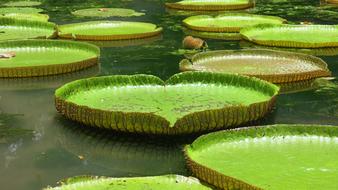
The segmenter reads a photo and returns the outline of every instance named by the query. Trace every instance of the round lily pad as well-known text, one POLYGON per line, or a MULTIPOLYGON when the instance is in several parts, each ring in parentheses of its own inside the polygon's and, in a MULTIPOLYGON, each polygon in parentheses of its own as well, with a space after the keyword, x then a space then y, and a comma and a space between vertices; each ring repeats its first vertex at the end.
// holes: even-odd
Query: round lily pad
POLYGON ((117 8, 89 8, 91 9, 87 9, 77 10, 71 13, 77 16, 88 17, 122 17, 141 16, 146 14, 138 12, 137 12, 131 9, 117 8))
POLYGON ((79 23, 63 25, 59 27, 59 36, 62 38, 82 40, 119 40, 134 39, 145 38, 154 36, 158 35, 162 32, 162 28, 158 27, 155 25, 150 23, 138 22, 116 21, 93 21, 89 22, 79 23))
POLYGON ((241 35, 246 39, 252 42, 262 45, 273 46, 286 47, 309 48, 335 47, 338 47, 338 25, 274 25, 267 24, 263 25, 258 25, 250 27, 244 28, 240 31, 241 35))
POLYGON ((2 56, 0 59, 0 77, 21 77, 44 76, 72 72, 96 65, 98 62, 99 48, 91 44, 76 42, 57 40, 24 40, 20 41, 8 41, 0 42, 0 55, 13 55, 8 57, 2 56))
POLYGON ((24 14, 38 13, 43 12, 43 10, 38 8, 22 7, 9 7, 7 8, 0 8, 0 14, 17 13, 26 13, 24 14))
POLYGON ((223 50, 219 51, 212 51, 200 53, 195 55, 189 60, 185 59, 180 62, 180 71, 204 71, 208 72, 231 73, 244 74, 242 75, 252 76, 275 83, 283 83, 307 80, 314 78, 330 76, 331 72, 328 70, 327 65, 322 59, 309 55, 304 54, 287 52, 283 51, 265 50, 223 50))
POLYGON ((75 81, 67 84, 56 90, 55 94, 56 104, 56 110, 68 118, 88 125, 125 132, 136 133, 159 134, 166 134, 170 135, 196 133, 225 128, 233 127, 262 117, 269 112, 272 107, 279 88, 272 84, 258 79, 235 75, 227 74, 200 72, 187 72, 175 75, 165 82, 155 76, 147 75, 121 76, 108 76, 75 81))
POLYGON ((12 1, 14 2, 10 2, 3 4, 4 6, 15 7, 25 7, 36 6, 41 5, 41 2, 35 1, 12 1))
POLYGON ((56 36, 55 25, 54 23, 46 22, 42 22, 26 20, 21 20, 10 18, 0 17, 0 41, 3 40, 25 39, 40 38, 52 38, 56 36))
POLYGON ((199 31, 210 32, 239 32, 242 28, 259 24, 281 24, 287 21, 279 17, 272 16, 258 15, 239 13, 233 13, 231 14, 223 14, 216 16, 203 15, 193 16, 187 18, 183 20, 183 24, 188 28, 199 31))
POLYGON ((27 20, 38 21, 43 22, 47 22, 49 20, 49 16, 45 14, 35 13, 7 13, 5 14, 0 14, 0 17, 12 18, 16 19, 27 20))
POLYGON ((115 189, 138 190, 145 189, 158 190, 173 190, 171 189, 180 190, 211 190, 213 189, 202 184, 198 179, 191 177, 187 177, 176 175, 168 175, 164 176, 143 177, 123 178, 98 177, 90 176, 80 176, 67 179, 60 182, 61 186, 53 188, 47 188, 44 190, 61 190, 74 189, 78 190, 93 189, 115 189))
POLYGON ((185 28, 184 27, 183 31, 186 35, 190 35, 196 37, 207 39, 211 39, 228 40, 241 40, 242 38, 240 34, 238 33, 219 32, 207 32, 192 30, 185 28))
POLYGON ((168 8, 185 10, 200 11, 216 11, 229 10, 244 9, 252 7, 255 3, 251 0, 184 0, 174 3, 167 3, 165 4, 168 8))
POLYGON ((314 189, 336 189, 338 185, 337 181, 338 175, 338 126, 302 125, 275 125, 271 126, 256 127, 224 131, 213 133, 200 137, 185 149, 188 166, 197 177, 221 189, 295 189, 299 190, 314 189))
POLYGON ((156 35, 156 36, 145 38, 138 39, 122 40, 103 41, 85 41, 87 42, 95 45, 99 47, 121 47, 134 46, 138 46, 142 45, 149 44, 156 41, 160 40, 164 37, 161 35, 156 35))

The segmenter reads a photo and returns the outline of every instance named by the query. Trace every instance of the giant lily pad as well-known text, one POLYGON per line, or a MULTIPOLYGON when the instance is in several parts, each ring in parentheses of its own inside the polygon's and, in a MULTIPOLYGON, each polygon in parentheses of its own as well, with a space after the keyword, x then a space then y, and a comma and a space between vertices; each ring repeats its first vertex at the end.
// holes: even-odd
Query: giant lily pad
POLYGON ((0 42, 0 52, 12 52, 15 56, 8 58, 0 58, 0 77, 21 77, 44 76, 71 72, 83 69, 98 64, 99 49, 95 46, 85 43, 65 41, 47 40, 23 40, 21 41, 8 41, 0 42))
POLYGON ((63 25, 59 27, 59 37, 64 38, 82 40, 117 40, 134 39, 145 38, 155 36, 160 34, 163 29, 155 25, 150 23, 136 22, 114 21, 92 21, 90 22, 79 23, 63 25))
POLYGON ((188 164, 193 173, 198 177, 221 189, 269 189, 273 190, 282 189, 336 189, 338 186, 337 177, 338 179, 338 126, 298 125, 276 125, 271 126, 247 128, 236 130, 223 131, 209 134, 201 137, 185 148, 188 164))
POLYGON ((56 90, 55 94, 56 108, 59 112, 68 118, 88 125, 126 132, 137 133, 160 134, 182 134, 195 133, 237 126, 243 123, 263 117, 271 108, 278 93, 278 87, 270 83, 258 79, 235 75, 200 72, 187 72, 175 75, 165 82, 154 76, 146 75, 124 76, 108 76, 75 81, 67 84, 56 90))
POLYGON ((145 14, 143 13, 137 12, 131 9, 117 8, 89 8, 91 9, 87 9, 77 10, 71 13, 77 16, 88 17, 122 17, 141 16, 145 14))
POLYGON ((26 20, 19 20, 17 19, 0 17, 0 40, 8 40, 21 39, 42 38, 51 38, 55 37, 55 24, 47 22, 42 22, 26 20))
POLYGON ((87 189, 96 190, 100 190, 104 189, 109 190, 118 189, 139 190, 143 189, 160 190, 173 190, 171 189, 180 190, 211 190, 213 189, 200 183, 198 179, 176 175, 167 175, 165 176, 142 177, 126 178, 115 178, 103 177, 85 176, 81 176, 67 179, 60 182, 61 186, 53 188, 47 188, 44 190, 65 190, 70 189, 83 190, 87 189))
POLYGON ((23 7, 36 6, 41 5, 41 2, 37 1, 14 1, 10 2, 3 4, 4 6, 15 7, 23 7))
POLYGON ((203 15, 193 16, 186 18, 183 22, 186 27, 194 30, 208 32, 239 32, 242 28, 259 24, 281 24, 287 21, 279 17, 272 16, 258 15, 238 13, 233 13, 231 14, 223 14, 216 16, 203 15))
POLYGON ((218 11, 227 10, 244 9, 252 7, 254 4, 252 0, 184 0, 174 3, 166 3, 166 6, 169 8, 185 10, 204 11, 218 11))
POLYGON ((43 11, 43 9, 34 8, 26 7, 10 7, 6 8, 0 8, 0 14, 17 13, 23 13, 28 14, 35 13, 39 13, 43 11))
POLYGON ((239 50, 235 51, 229 50, 223 50, 219 51, 215 51, 205 52, 194 55, 190 61, 186 59, 180 62, 180 70, 185 71, 204 71, 211 72, 234 73, 257 77, 274 83, 280 83, 300 81, 320 77, 330 76, 331 74, 327 67, 327 64, 319 58, 309 55, 289 52, 268 50, 239 50))
POLYGON ((243 37, 248 40, 258 44, 270 46, 290 47, 305 48, 311 48, 334 47, 338 47, 338 25, 271 25, 267 24, 265 25, 258 25, 242 29, 240 32, 243 37))
POLYGON ((183 28, 183 32, 188 35, 190 35, 196 37, 208 39, 212 39, 227 40, 241 40, 242 38, 240 34, 238 33, 219 32, 206 32, 193 30, 185 28, 183 28))
POLYGON ((45 14, 35 13, 8 13, 4 14, 0 14, 0 17, 12 18, 16 19, 27 20, 37 21, 46 22, 49 20, 49 16, 45 14))

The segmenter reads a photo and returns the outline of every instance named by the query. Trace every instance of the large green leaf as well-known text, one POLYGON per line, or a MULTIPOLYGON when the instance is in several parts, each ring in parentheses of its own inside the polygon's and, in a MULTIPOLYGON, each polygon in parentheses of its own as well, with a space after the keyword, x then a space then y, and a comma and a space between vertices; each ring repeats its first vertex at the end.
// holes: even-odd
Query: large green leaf
POLYGON ((4 14, 1 14, 0 17, 12 18, 22 20, 29 20, 36 21, 47 22, 49 20, 49 16, 45 14, 35 13, 8 13, 4 14))
POLYGON ((254 4, 252 0, 183 0, 175 3, 166 3, 166 6, 169 8, 187 10, 210 11, 233 10, 236 9, 245 9, 253 6, 254 4))
POLYGON ((200 71, 224 73, 234 73, 257 77, 274 83, 282 83, 299 81, 304 80, 308 80, 313 78, 330 76, 331 72, 329 71, 325 62, 319 58, 305 54, 293 53, 283 51, 265 50, 222 50, 218 51, 212 51, 200 53, 193 56, 191 60, 192 61, 185 59, 180 62, 180 71, 200 71))
POLYGON ((307 48, 335 47, 338 47, 338 25, 278 25, 264 24, 245 28, 243 28, 240 32, 244 38, 252 42, 263 45, 272 46, 288 47, 307 48))
POLYGON ((0 17, 0 41, 3 40, 25 39, 40 38, 51 38, 55 37, 55 24, 47 22, 42 22, 26 20, 22 20, 10 18, 0 17))
POLYGON ((240 13, 232 13, 230 14, 223 14, 215 16, 204 15, 192 16, 187 18, 183 20, 183 24, 188 28, 199 31, 210 32, 239 32, 242 28, 259 24, 281 24, 287 21, 279 17, 271 16, 259 15, 240 13))
POLYGON ((0 14, 17 13, 26 13, 24 14, 39 13, 43 11, 44 10, 37 8, 21 7, 9 7, 7 8, 0 8, 0 14))
POLYGON ((187 35, 190 35, 196 37, 207 39, 211 39, 228 40, 241 40, 242 38, 240 34, 238 33, 219 32, 206 32, 194 30, 189 29, 185 28, 183 28, 183 32, 187 35))
POLYGON ((90 44, 77 42, 54 40, 23 40, 19 41, 8 41, 0 42, 0 52, 10 52, 16 55, 10 58, 0 58, 0 77, 21 77, 42 76, 49 75, 72 72, 86 68, 98 64, 99 49, 95 46, 90 44))
POLYGON ((41 5, 41 2, 37 1, 13 1, 3 4, 4 6, 15 7, 23 7, 36 6, 41 5))
POLYGON ((176 175, 168 175, 164 176, 145 177, 123 178, 119 178, 99 177, 81 176, 68 179, 63 181, 61 186, 53 188, 46 188, 46 190, 50 189, 59 190, 104 190, 144 190, 174 190, 211 190, 213 189, 200 183, 198 179, 176 175))
POLYGON ((87 9, 77 10, 71 13, 77 16, 88 17, 122 17, 141 16, 146 14, 138 12, 137 12, 131 9, 117 8, 91 8, 87 9))
POLYGON ((272 84, 256 79, 242 76, 227 74, 220 74, 201 72, 187 72, 175 75, 165 82, 156 77, 147 75, 121 76, 112 76, 93 78, 81 80, 66 84, 55 92, 57 110, 68 118, 93 126, 101 127, 121 131, 137 133, 166 134, 183 134, 201 132, 236 126, 243 123, 263 117, 272 107, 275 97, 278 93, 278 87, 272 84))
POLYGON ((62 38, 71 38, 79 40, 119 40, 132 39, 145 38, 154 36, 158 35, 162 32, 162 28, 158 27, 155 25, 150 23, 138 22, 114 21, 92 21, 88 22, 63 25, 59 26, 59 36, 62 38))
POLYGON ((338 189, 338 155, 338 126, 300 125, 275 125, 271 126, 256 127, 225 131, 213 133, 200 137, 185 149, 188 165, 194 174, 201 179, 206 181, 216 186, 221 189, 267 189, 271 190, 290 189, 304 190, 309 189, 338 189))

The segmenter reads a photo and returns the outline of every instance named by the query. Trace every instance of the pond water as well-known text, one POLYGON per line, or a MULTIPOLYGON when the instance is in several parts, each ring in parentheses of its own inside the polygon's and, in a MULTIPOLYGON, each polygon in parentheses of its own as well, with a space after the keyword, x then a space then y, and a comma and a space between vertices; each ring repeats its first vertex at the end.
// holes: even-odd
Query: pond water
MULTIPOLYGON (((76 9, 95 7, 121 7, 130 8, 147 14, 145 16, 124 18, 118 20, 145 21, 156 24, 164 28, 163 38, 153 39, 148 43, 132 42, 136 45, 118 44, 124 47, 109 47, 101 48, 101 68, 93 68, 77 73, 37 79, 0 80, 0 131, 8 131, 9 126, 13 137, 0 134, 0 179, 1 189, 21 189, 30 190, 40 189, 48 185, 54 185, 59 179, 77 175, 135 176, 156 175, 173 173, 178 174, 189 175, 184 164, 184 159, 181 151, 184 144, 191 142, 195 137, 169 138, 142 137, 119 134, 112 134, 108 131, 89 130, 76 123, 68 121, 57 113, 54 106, 54 90, 59 86, 72 80, 93 76, 119 74, 136 74, 140 73, 156 75, 163 79, 167 79, 172 75, 179 72, 178 65, 183 56, 179 51, 184 34, 181 29, 181 20, 189 15, 165 10, 163 0, 46 0, 41 6, 50 17, 52 22, 59 24, 70 23, 92 20, 74 17, 69 13, 76 9), (26 131, 33 130, 32 134, 26 131)), ((284 94, 279 96, 274 111, 258 124, 291 123, 305 123, 338 125, 338 79, 329 81, 323 80, 319 83, 319 88, 302 92, 284 94)), ((322 6, 319 0, 258 0, 255 8, 246 11, 255 13, 277 15, 296 23, 307 21, 320 24, 338 24, 338 8, 322 6)), ((206 40, 210 50, 252 48, 256 48, 251 43, 241 41, 206 40)), ((334 77, 338 77, 338 49, 329 56, 318 56, 326 61, 334 77)))

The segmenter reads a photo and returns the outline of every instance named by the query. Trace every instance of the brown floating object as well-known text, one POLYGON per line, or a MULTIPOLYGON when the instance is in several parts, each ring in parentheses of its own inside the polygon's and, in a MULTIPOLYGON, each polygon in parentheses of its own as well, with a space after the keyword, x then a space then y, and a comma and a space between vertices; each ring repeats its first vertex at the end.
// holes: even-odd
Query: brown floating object
POLYGON ((16 56, 16 53, 12 51, 4 53, 0 53, 0 58, 11 58, 16 56))
POLYGON ((195 38, 191 36, 188 36, 183 39, 183 43, 182 44, 185 49, 201 49, 205 47, 206 46, 206 42, 203 40, 199 38, 195 38))

